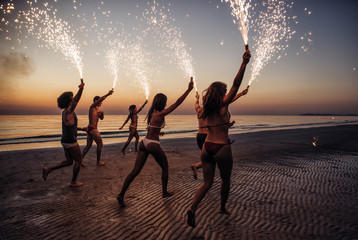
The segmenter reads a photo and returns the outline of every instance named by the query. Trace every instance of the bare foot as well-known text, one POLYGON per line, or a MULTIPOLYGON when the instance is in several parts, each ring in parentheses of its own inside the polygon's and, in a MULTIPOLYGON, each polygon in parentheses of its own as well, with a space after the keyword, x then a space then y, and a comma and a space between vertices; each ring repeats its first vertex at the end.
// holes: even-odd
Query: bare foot
POLYGON ((82 162, 81 161, 81 166, 84 167, 88 167, 88 165, 87 165, 82 162))
POLYGON ((191 211, 193 210, 187 210, 187 221, 188 225, 192 227, 193 228, 197 227, 196 226, 195 219, 195 214, 191 211))
POLYGON ((125 202, 124 204, 123 197, 119 195, 117 196, 117 200, 121 208, 122 208, 126 207, 125 202))
POLYGON ((49 172, 48 168, 45 167, 44 169, 43 167, 42 176, 45 182, 47 179, 47 175, 48 177, 49 172))
POLYGON ((197 170, 195 166, 193 165, 192 164, 191 168, 193 172, 193 177, 196 181, 197 179, 197 170))
POLYGON ((105 166, 105 163, 107 163, 103 161, 99 161, 98 163, 97 161, 97 166, 105 166))
POLYGON ((224 207, 224 209, 220 209, 219 213, 222 214, 230 214, 229 210, 228 212, 224 207))
POLYGON ((72 182, 70 185, 70 187, 80 187, 81 186, 85 184, 81 182, 72 182))
POLYGON ((125 150, 123 148, 121 151, 123 155, 127 155, 125 153, 125 150))
POLYGON ((170 192, 168 190, 165 194, 164 192, 162 196, 164 198, 169 197, 174 195, 174 192, 170 192))

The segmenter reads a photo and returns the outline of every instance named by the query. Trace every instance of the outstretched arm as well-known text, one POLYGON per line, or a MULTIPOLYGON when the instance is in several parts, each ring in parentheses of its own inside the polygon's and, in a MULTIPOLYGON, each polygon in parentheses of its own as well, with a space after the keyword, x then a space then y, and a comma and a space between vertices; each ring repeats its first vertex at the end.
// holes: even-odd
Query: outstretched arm
POLYGON ((142 112, 142 110, 144 107, 148 102, 148 100, 146 100, 142 106, 137 110, 137 115, 141 110, 142 112))
POLYGON ((108 96, 113 94, 114 90, 113 89, 111 90, 105 95, 101 97, 96 101, 92 104, 92 107, 96 107, 97 106, 107 98, 108 96))
POLYGON ((167 115, 176 109, 185 99, 193 88, 193 77, 191 77, 191 79, 189 83, 188 88, 181 97, 178 98, 176 102, 169 107, 161 111, 161 115, 167 115))
POLYGON ((232 101, 233 103, 235 101, 242 96, 246 95, 248 92, 248 88, 250 87, 247 87, 247 88, 243 90, 243 91, 236 95, 232 101))
POLYGON ((123 125, 118 129, 121 130, 129 120, 130 118, 130 114, 129 114, 123 125))
POLYGON ((79 88, 77 93, 74 97, 71 103, 70 104, 69 109, 68 107, 69 112, 73 112, 75 109, 81 97, 84 87, 85 83, 84 84, 83 79, 81 79, 81 84, 77 87, 79 88))
POLYGON ((251 55, 249 50, 246 50, 243 56, 243 60, 240 68, 235 78, 234 79, 233 84, 228 94, 224 97, 223 102, 226 105, 230 104, 233 100, 241 84, 244 74, 246 67, 250 59, 251 55))

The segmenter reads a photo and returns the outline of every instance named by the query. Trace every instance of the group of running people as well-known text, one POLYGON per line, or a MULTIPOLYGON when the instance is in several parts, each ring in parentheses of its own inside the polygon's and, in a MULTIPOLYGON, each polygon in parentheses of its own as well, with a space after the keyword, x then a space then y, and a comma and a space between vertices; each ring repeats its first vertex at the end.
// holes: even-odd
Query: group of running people
MULTIPOLYGON (((197 142, 201 152, 201 162, 192 165, 193 177, 197 180, 197 169, 203 168, 204 181, 196 191, 191 205, 187 210, 187 222, 189 226, 195 227, 195 213, 199 204, 213 184, 216 164, 218 166, 222 180, 220 214, 229 214, 226 205, 229 195, 231 174, 233 163, 231 144, 228 134, 228 130, 235 122, 230 120, 229 105, 243 95, 247 94, 248 88, 237 94, 239 88, 242 82, 245 70, 251 56, 248 49, 243 55, 243 60, 238 72, 234 79, 232 86, 227 94, 227 84, 220 82, 214 82, 203 92, 203 107, 199 103, 200 94, 196 93, 195 109, 197 113, 199 128, 197 135, 197 142)), ((62 113, 62 136, 61 140, 65 153, 66 160, 51 167, 44 167, 42 175, 45 181, 49 173, 53 170, 74 164, 72 180, 70 186, 75 187, 84 185, 76 180, 81 166, 85 166, 83 160, 94 140, 97 145, 97 166, 102 166, 106 163, 100 160, 103 145, 101 137, 97 127, 98 121, 104 117, 103 111, 99 109, 104 99, 113 93, 112 89, 103 97, 95 96, 89 111, 89 125, 85 128, 77 128, 77 116, 74 111, 81 97, 85 85, 82 79, 75 97, 72 92, 64 92, 57 100, 59 109, 64 109, 62 113), (77 130, 87 131, 87 144, 82 153, 77 140, 77 130)), ((131 183, 140 172, 150 153, 162 169, 162 198, 171 196, 175 193, 167 190, 168 178, 168 160, 160 145, 159 138, 164 133, 160 130, 165 127, 165 116, 174 111, 186 98, 193 88, 193 78, 191 78, 187 90, 170 106, 166 108, 167 98, 163 93, 156 94, 146 117, 147 123, 147 135, 139 144, 139 152, 138 147, 139 136, 137 131, 138 113, 146 106, 147 100, 138 110, 134 104, 129 107, 129 115, 123 124, 119 129, 121 130, 129 120, 131 120, 129 137, 121 151, 124 155, 126 149, 134 136, 137 155, 133 170, 127 176, 117 197, 120 207, 125 207, 124 196, 131 183)))

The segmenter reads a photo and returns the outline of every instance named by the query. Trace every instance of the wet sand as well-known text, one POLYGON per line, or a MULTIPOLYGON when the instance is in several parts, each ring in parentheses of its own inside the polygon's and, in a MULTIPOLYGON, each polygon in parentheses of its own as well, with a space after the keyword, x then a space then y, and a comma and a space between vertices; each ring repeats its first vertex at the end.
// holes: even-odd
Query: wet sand
MULTIPOLYGON (((175 190, 174 197, 162 199, 161 194, 161 170, 152 157, 149 157, 141 173, 134 181, 128 190, 125 199, 127 208, 119 208, 116 198, 125 178, 133 166, 136 155, 132 152, 123 157, 119 152, 123 144, 104 145, 102 156, 107 165, 103 167, 95 167, 95 146, 92 147, 85 160, 89 167, 81 169, 78 180, 85 183, 83 187, 70 189, 69 184, 72 174, 72 167, 68 167, 51 172, 45 183, 41 177, 41 168, 64 160, 63 148, 59 148, 5 152, 0 152, 0 192, 1 196, 0 211, 0 239, 358 239, 358 125, 344 126, 272 131, 231 135, 234 161, 231 190, 227 208, 232 214, 222 215, 218 213, 220 198, 220 178, 217 169, 214 185, 200 205, 196 215, 197 219, 197 226, 194 230, 186 225, 186 211, 192 200, 195 191, 202 181, 202 172, 199 171, 198 180, 194 180, 189 166, 199 160, 200 153, 194 138, 162 140, 162 146, 169 160, 169 190, 175 190), (318 136, 317 148, 312 145, 313 138, 318 136)), ((133 143, 128 147, 133 148, 133 143)))

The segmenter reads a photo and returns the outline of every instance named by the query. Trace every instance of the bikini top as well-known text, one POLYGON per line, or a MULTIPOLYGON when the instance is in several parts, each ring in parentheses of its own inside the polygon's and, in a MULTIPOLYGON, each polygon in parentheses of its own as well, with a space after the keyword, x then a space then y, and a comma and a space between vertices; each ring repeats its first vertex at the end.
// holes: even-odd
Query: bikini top
POLYGON ((147 126, 147 129, 151 128, 149 127, 154 128, 161 129, 165 127, 165 120, 161 126, 156 126, 150 125, 150 122, 147 126))

